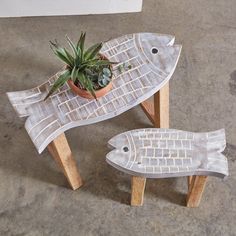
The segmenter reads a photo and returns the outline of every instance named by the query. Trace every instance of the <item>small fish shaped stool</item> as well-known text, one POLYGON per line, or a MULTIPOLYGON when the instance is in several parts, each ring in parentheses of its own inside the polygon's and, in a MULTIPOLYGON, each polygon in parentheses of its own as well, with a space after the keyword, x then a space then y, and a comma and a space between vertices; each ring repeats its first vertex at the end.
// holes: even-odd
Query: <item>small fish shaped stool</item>
MULTIPOLYGON (((62 168, 73 189, 78 189, 81 185, 81 181, 77 170, 72 159, 72 155, 64 133, 66 131, 72 128, 95 123, 112 118, 140 104, 150 119, 154 122, 165 121, 169 120, 166 110, 169 104, 169 96, 168 83, 175 70, 181 51, 181 45, 174 45, 175 36, 153 33, 136 33, 122 36, 105 42, 100 52, 102 54, 112 61, 118 62, 113 68, 114 79, 112 81, 112 90, 102 97, 95 100, 89 100, 76 95, 71 90, 67 83, 45 101, 44 99, 48 92, 60 75, 61 71, 57 73, 40 85, 34 88, 26 90, 7 93, 9 99, 18 116, 21 117, 27 117, 25 124, 25 128, 39 153, 43 152, 46 146, 50 152, 62 168), (163 100, 165 103, 160 111, 156 109, 155 113, 152 105, 150 112, 150 105, 145 101, 153 95, 157 97, 155 104, 159 104, 163 100), (119 68, 124 64, 129 66, 129 70, 120 71, 119 68), (155 114, 161 114, 158 120, 155 114)), ((168 127, 167 123, 164 127, 168 127)))
POLYGON ((211 132, 201 133, 195 133, 172 129, 165 129, 149 128, 147 129, 140 129, 124 132, 110 139, 108 144, 113 150, 106 155, 106 159, 107 163, 119 170, 128 174, 132 175, 131 205, 138 206, 143 204, 143 197, 145 186, 146 178, 161 178, 185 176, 189 176, 189 190, 187 198, 187 207, 196 207, 199 205, 206 181, 207 176, 214 176, 224 178, 228 176, 228 163, 226 158, 222 153, 226 147, 225 133, 224 129, 211 132))

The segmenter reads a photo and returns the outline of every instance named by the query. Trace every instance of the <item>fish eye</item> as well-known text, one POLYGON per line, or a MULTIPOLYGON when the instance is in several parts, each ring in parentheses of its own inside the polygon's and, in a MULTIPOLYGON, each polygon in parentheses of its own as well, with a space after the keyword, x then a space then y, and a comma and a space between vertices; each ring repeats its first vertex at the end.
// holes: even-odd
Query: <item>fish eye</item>
POLYGON ((154 47, 151 49, 152 54, 157 54, 158 53, 158 49, 154 47))
POLYGON ((129 148, 125 146, 124 148, 123 146, 123 151, 126 152, 130 151, 129 150, 129 148))

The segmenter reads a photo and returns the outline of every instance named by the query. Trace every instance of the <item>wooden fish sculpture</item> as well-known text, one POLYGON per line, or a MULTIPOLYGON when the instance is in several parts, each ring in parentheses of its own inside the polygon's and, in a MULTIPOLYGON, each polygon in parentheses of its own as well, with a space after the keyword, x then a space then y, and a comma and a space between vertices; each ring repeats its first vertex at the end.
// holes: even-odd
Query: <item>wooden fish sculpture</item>
POLYGON ((46 95, 61 72, 59 72, 53 76, 46 82, 39 86, 29 90, 7 93, 10 101, 17 113, 21 117, 28 117, 25 123, 25 128, 40 154, 46 148, 49 143, 62 133, 67 130, 74 127, 94 123, 114 117, 144 101, 158 91, 171 77, 174 71, 180 55, 181 49, 181 45, 174 45, 174 36, 151 33, 138 33, 123 36, 109 41, 105 43, 101 51, 106 57, 112 61, 121 62, 114 66, 114 70, 113 89, 107 94, 97 100, 91 100, 85 99, 73 94, 68 85, 66 84, 47 100, 43 101, 46 95), (131 69, 120 72, 117 68, 124 63, 131 65, 131 69))
POLYGON ((132 175, 151 178, 175 177, 180 176, 203 175, 211 175, 223 178, 228 175, 228 163, 226 157, 221 153, 225 149, 226 143, 224 129, 206 133, 194 133, 171 129, 164 129, 151 128, 147 129, 139 129, 122 133, 109 140, 108 145, 115 149, 108 153, 105 160, 111 165, 117 169, 132 175))

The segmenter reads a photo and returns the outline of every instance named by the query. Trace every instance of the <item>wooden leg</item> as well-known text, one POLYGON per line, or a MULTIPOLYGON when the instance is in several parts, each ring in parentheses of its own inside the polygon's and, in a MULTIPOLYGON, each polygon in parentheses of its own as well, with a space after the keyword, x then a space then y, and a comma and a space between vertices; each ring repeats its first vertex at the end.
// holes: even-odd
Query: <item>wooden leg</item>
POLYGON ((141 106, 141 107, 148 118, 152 123, 154 126, 154 103, 150 101, 145 101, 140 104, 141 106))
POLYGON ((65 134, 64 133, 60 135, 55 139, 48 145, 48 149, 50 153, 56 162, 58 163, 67 179, 73 190, 77 189, 82 185, 82 181, 79 173, 77 167, 76 162, 73 157, 72 154, 71 150, 67 141, 65 134))
POLYGON ((207 178, 207 176, 192 176, 191 181, 191 182, 187 197, 187 207, 198 207, 200 203, 203 192, 206 184, 207 178))
POLYGON ((143 204, 144 193, 146 181, 146 178, 134 176, 132 176, 131 183, 131 205, 134 206, 142 206, 143 204))
MULTIPOLYGON (((159 90, 155 95, 154 93, 154 101, 152 102, 148 101, 144 101, 144 102, 140 104, 143 110, 149 119, 153 124, 155 128, 169 128, 169 83, 167 83, 164 87, 159 90)), ((143 204, 143 198, 146 180, 145 178, 132 176, 132 186, 131 201, 131 205, 135 206, 139 206, 143 204)))
POLYGON ((169 128, 169 84, 168 82, 165 86, 154 95, 154 126, 157 128, 169 128))
POLYGON ((154 127, 159 128, 169 128, 169 83, 167 83, 164 87, 159 90, 154 96, 154 102, 149 101, 145 101, 141 103, 141 106, 143 110, 151 122, 153 123, 154 127))
POLYGON ((188 190, 190 190, 192 178, 194 176, 189 176, 187 177, 188 183, 188 190))

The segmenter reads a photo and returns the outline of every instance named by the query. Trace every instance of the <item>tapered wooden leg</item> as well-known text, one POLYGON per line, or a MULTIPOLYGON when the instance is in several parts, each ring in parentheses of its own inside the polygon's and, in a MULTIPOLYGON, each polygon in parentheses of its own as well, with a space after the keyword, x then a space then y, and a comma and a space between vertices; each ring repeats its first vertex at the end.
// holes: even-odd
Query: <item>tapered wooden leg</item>
POLYGON ((187 207, 198 207, 200 203, 203 192, 206 184, 207 178, 207 176, 192 176, 190 185, 187 197, 187 207))
POLYGON ((169 83, 167 83, 164 87, 159 90, 154 96, 154 127, 159 128, 169 128, 169 83))
POLYGON ((67 179, 69 183, 73 190, 77 189, 82 185, 82 181, 79 173, 77 167, 75 159, 74 159, 70 148, 65 135, 64 133, 60 135, 55 139, 48 145, 48 149, 50 153, 56 162, 58 163, 67 179))
POLYGON ((191 185, 192 177, 194 176, 189 176, 187 177, 188 183, 188 191, 190 189, 191 185))
POLYGON ((145 101, 140 104, 141 106, 141 107, 148 118, 152 123, 154 126, 154 119, 155 121, 154 114, 154 102, 150 101, 146 101, 148 100, 145 101))
POLYGON ((132 176, 131 183, 131 205, 134 206, 142 206, 143 204, 144 193, 146 181, 146 178, 134 176, 132 176))
POLYGON ((154 127, 159 128, 169 128, 169 83, 167 83, 164 87, 159 90, 154 96, 154 100, 153 102, 149 101, 145 101, 140 104, 143 110, 151 122, 153 123, 154 127))
MULTIPOLYGON (((145 101, 140 104, 144 112, 153 124, 155 128, 169 128, 169 83, 168 83, 163 87, 155 94, 154 93, 154 98, 153 102, 149 101, 145 101)), ((131 201, 131 205, 135 206, 139 206, 143 204, 143 198, 146 180, 145 178, 132 176, 132 186, 131 201)))

